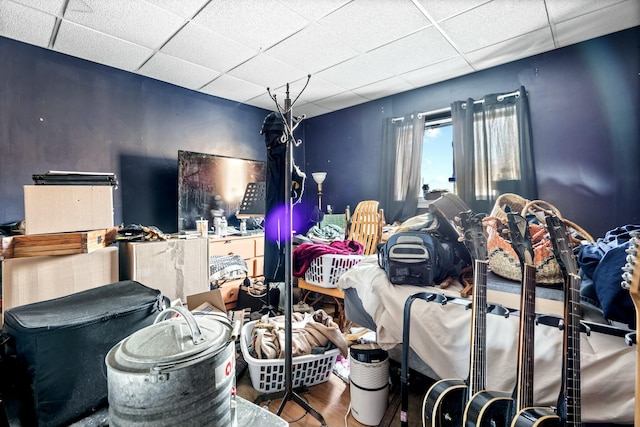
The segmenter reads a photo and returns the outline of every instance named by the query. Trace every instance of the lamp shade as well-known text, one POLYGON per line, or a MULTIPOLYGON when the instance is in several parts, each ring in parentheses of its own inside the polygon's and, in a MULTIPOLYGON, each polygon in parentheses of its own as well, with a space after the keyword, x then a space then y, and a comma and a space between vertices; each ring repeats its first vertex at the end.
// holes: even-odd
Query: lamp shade
POLYGON ((327 173, 325 172, 316 172, 312 173, 313 180, 318 184, 322 184, 326 178, 327 173))

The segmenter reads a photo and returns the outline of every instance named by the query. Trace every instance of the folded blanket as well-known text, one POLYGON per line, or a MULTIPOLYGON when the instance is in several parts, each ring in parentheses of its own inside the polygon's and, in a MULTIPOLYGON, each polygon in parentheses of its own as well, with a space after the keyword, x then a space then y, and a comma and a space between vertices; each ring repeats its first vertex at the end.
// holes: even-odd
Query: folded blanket
POLYGON ((363 255, 364 248, 362 244, 353 240, 346 240, 342 241, 335 241, 328 244, 303 243, 295 248, 293 252, 293 277, 303 277, 309 266, 313 260, 323 255, 331 254, 346 255, 363 255))

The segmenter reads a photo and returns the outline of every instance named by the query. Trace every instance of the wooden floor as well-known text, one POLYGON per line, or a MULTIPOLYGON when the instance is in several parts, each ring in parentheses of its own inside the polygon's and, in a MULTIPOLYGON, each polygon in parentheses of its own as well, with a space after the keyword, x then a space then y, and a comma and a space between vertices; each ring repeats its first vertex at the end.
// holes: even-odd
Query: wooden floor
MULTIPOLYGON (((310 387, 304 392, 297 394, 304 400, 308 402, 310 406, 320 413, 328 427, 359 427, 363 425, 352 417, 349 412, 350 398, 350 386, 337 376, 332 374, 327 382, 310 387)), ((416 377, 411 382, 409 390, 408 426, 413 427, 422 427, 422 421, 420 415, 423 397, 430 384, 425 378, 416 377)), ((322 424, 293 400, 287 400, 280 416, 287 421, 291 427, 308 427, 321 426, 322 424)), ((400 405, 399 376, 394 373, 400 369, 392 366, 391 372, 392 383, 387 411, 380 426, 400 426, 400 405)), ((238 378, 237 389, 238 395, 252 402, 266 397, 251 387, 250 375, 248 369, 238 378)), ((282 402, 281 398, 258 403, 275 414, 278 410, 282 402)))

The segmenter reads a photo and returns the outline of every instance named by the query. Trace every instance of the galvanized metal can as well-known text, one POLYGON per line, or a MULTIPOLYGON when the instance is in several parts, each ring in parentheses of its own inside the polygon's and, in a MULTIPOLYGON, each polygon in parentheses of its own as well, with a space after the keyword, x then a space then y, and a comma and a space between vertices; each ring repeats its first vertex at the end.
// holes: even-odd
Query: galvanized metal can
POLYGON ((211 315, 195 316, 183 307, 172 307, 162 312, 156 319, 155 323, 134 333, 114 346, 106 356, 110 426, 144 427, 159 426, 232 426, 233 414, 231 407, 235 407, 235 335, 233 326, 224 315, 211 315), (181 316, 167 318, 172 312, 181 316))

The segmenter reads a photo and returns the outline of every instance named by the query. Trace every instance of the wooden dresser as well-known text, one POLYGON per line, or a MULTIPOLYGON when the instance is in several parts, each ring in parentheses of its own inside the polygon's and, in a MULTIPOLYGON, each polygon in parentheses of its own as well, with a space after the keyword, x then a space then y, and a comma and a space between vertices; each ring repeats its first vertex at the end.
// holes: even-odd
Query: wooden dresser
MULTIPOLYGON (((249 278, 254 278, 263 276, 264 272, 264 235, 262 234, 243 236, 209 237, 209 256, 220 256, 233 254, 241 256, 245 260, 247 265, 249 278)), ((235 308, 238 297, 239 287, 243 282, 243 278, 226 282, 221 286, 221 290, 227 310, 235 308)))

